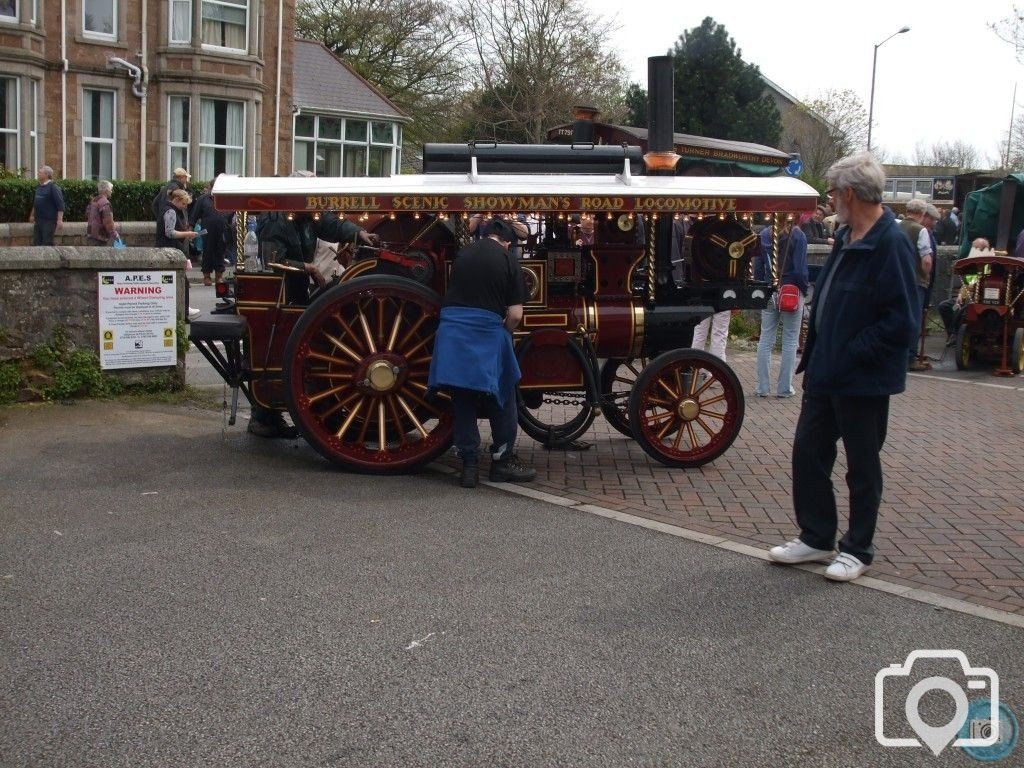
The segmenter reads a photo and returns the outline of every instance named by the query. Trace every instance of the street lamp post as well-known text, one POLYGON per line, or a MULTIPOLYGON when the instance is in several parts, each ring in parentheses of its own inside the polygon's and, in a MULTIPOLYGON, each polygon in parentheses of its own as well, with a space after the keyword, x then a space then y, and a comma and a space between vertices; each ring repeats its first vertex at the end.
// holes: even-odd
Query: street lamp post
POLYGON ((871 150, 872 123, 873 121, 873 107, 875 87, 875 81, 877 62, 877 50, 886 42, 897 35, 910 31, 909 26, 905 26, 900 29, 879 43, 874 45, 873 63, 869 107, 869 120, 867 140, 867 151, 871 150))

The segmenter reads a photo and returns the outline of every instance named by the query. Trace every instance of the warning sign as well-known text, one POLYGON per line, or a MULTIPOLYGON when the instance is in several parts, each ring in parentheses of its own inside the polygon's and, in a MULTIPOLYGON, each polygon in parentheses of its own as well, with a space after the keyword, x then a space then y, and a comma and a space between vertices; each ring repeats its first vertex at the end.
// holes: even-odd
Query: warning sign
POLYGON ((101 273, 98 280, 99 329, 101 340, 100 361, 102 369, 172 366, 176 365, 176 281, 174 272, 144 271, 101 273))

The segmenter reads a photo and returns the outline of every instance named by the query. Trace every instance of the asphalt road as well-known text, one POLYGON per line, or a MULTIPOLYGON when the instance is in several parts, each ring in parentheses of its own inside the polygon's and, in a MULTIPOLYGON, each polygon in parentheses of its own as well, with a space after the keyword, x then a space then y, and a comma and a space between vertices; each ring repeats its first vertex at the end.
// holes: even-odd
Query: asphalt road
MULTIPOLYGON (((936 758, 924 749, 881 748, 873 737, 874 673, 918 648, 956 648, 999 673, 1003 700, 1024 714, 1024 631, 845 584, 483 486, 468 492, 441 473, 385 478, 344 474, 330 468, 303 443, 252 439, 239 427, 224 430, 221 413, 184 407, 85 403, 17 408, 0 414, 0 766, 360 766, 577 765, 610 766, 835 766, 974 765, 974 761, 952 746, 936 758)), ((903 699, 893 694, 887 727, 898 728, 903 699)), ((927 694, 922 712, 944 712, 941 694, 927 694)), ((1022 765, 1021 747, 1003 765, 1022 765)))

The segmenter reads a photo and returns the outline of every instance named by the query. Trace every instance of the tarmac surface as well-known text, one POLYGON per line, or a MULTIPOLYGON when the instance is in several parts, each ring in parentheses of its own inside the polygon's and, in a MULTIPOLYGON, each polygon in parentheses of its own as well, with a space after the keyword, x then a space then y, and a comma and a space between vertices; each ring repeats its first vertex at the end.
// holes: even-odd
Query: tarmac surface
MULTIPOLYGON (((0 766, 445 765, 887 766, 976 764, 961 749, 885 748, 874 739, 875 674, 917 649, 957 649, 999 675, 1002 701, 1024 715, 1024 624, 1022 620, 1024 525, 1019 498, 1024 382, 940 371, 911 377, 907 394, 894 399, 886 459, 886 497, 873 576, 845 586, 825 581, 816 566, 792 570, 763 561, 763 549, 795 534, 789 503, 788 445, 798 408, 796 400, 750 398, 742 434, 725 456, 698 471, 668 470, 599 420, 584 438, 595 443, 587 452, 548 452, 522 438, 519 453, 542 471, 531 486, 457 488, 448 458, 418 475, 387 478, 348 474, 333 469, 302 441, 262 441, 226 424, 220 409, 96 402, 11 408, 0 418, 0 766)), ((952 662, 936 661, 884 681, 884 735, 913 737, 902 711, 910 685, 936 673, 964 680, 952 662)), ((939 726, 952 717, 952 700, 929 691, 919 705, 925 722, 939 726)), ((730 349, 730 362, 750 392, 753 353, 730 349)), ((223 389, 189 353, 190 382, 219 394, 223 389)), ((999 765, 1024 765, 1021 746, 999 765)), ((193 304, 206 302, 211 289, 193 287, 193 304)))

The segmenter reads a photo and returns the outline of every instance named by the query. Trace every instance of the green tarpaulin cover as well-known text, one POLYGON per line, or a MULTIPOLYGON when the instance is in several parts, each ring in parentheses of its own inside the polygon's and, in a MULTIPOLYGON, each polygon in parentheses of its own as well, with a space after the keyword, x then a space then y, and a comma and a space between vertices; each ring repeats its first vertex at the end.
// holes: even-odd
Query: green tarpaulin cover
POLYGON ((1009 183, 1016 184, 1018 188, 1012 215, 1009 240, 1007 247, 1009 253, 1013 253, 1017 236, 1024 227, 1024 174, 1011 174, 1001 181, 968 194, 965 200, 962 215, 962 233, 960 245, 959 257, 966 257, 970 251, 972 241, 978 237, 985 237, 995 247, 1003 184, 1009 183))

